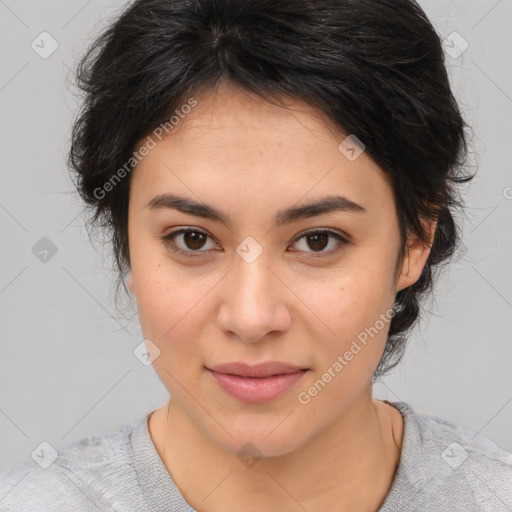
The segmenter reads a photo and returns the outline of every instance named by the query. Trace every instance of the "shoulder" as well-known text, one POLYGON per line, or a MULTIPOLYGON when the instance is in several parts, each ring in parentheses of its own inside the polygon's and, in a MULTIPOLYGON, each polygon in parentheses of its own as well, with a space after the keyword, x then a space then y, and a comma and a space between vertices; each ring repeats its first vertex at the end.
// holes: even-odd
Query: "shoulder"
POLYGON ((137 482, 137 477, 131 463, 131 455, 129 451, 129 438, 136 425, 141 421, 127 424, 117 431, 99 435, 92 435, 79 440, 57 451, 47 443, 41 444, 32 455, 33 460, 18 465, 0 474, 0 512, 14 511, 18 512, 27 511, 34 512, 54 510, 58 503, 58 509, 64 511, 115 510, 115 503, 124 484, 129 488, 131 480, 137 482))
POLYGON ((57 502, 66 510, 97 510, 95 504, 90 502, 75 484, 73 476, 55 464, 44 470, 35 463, 27 462, 14 467, 0 475, 0 512, 23 512, 27 511, 40 512, 51 510, 57 502))
POLYGON ((499 447, 485 435, 468 429, 449 420, 417 412, 415 412, 416 419, 422 438, 422 444, 426 450, 440 456, 441 460, 452 469, 463 468, 464 472, 474 469, 485 470, 487 474, 491 474, 495 476, 504 475, 510 478, 512 474, 512 453, 499 447))
POLYGON ((401 459, 399 465, 400 477, 397 485, 410 486, 411 500, 429 504, 430 509, 419 506, 418 510, 454 511, 459 510, 498 511, 512 509, 512 453, 500 448, 486 436, 468 429, 451 421, 414 410, 412 406, 403 402, 391 404, 399 409, 404 417, 404 434, 401 459))

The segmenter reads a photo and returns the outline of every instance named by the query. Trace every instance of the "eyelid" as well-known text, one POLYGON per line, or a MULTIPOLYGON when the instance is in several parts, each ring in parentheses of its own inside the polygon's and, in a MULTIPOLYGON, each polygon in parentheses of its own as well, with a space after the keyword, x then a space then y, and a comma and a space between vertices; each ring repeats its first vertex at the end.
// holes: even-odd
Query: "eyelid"
POLYGON ((316 227, 314 228, 309 228, 297 234, 293 241, 294 242, 306 235, 316 233, 326 233, 338 236, 338 237, 348 244, 351 244, 351 237, 347 234, 342 231, 331 228, 325 227, 316 227))
MULTIPOLYGON (((326 234, 337 239, 339 243, 335 248, 325 252, 291 251, 299 253, 304 252, 315 258, 320 257, 326 257, 334 254, 338 252, 345 246, 352 245, 350 237, 330 228, 309 228, 295 236, 290 244, 295 244, 301 239, 310 234, 326 234)), ((200 233, 209 238, 216 240, 209 233, 200 228, 190 226, 185 228, 179 228, 158 237, 165 245, 170 244, 173 252, 189 257, 201 256, 201 253, 210 254, 212 250, 190 250, 186 251, 176 247, 173 241, 175 237, 188 232, 193 232, 200 233)))
POLYGON ((209 238, 214 239, 212 236, 202 229, 190 226, 185 228, 179 228, 170 232, 165 234, 158 237, 164 245, 170 245, 173 252, 179 254, 189 257, 193 257, 200 256, 202 252, 204 254, 209 254, 212 250, 205 251, 203 250, 198 250, 194 251, 190 250, 186 251, 179 248, 174 244, 174 238, 182 234, 190 232, 200 233, 209 238))
POLYGON ((339 243, 332 249, 323 252, 305 251, 291 251, 299 253, 306 252, 308 258, 326 258, 334 255, 341 251, 344 247, 352 244, 348 236, 330 228, 311 228, 300 233, 293 239, 292 244, 296 243, 301 239, 310 234, 326 234, 338 240, 339 243))

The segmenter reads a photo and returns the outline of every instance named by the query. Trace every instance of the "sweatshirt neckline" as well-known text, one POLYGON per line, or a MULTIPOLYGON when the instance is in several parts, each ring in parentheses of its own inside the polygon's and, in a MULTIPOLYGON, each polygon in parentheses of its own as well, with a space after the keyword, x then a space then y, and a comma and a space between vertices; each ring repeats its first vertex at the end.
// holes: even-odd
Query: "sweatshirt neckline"
POLYGON ((150 511, 159 510, 177 510, 185 512, 196 512, 184 498, 169 474, 158 453, 149 433, 148 419, 151 413, 149 413, 135 423, 131 436, 130 441, 134 466, 139 478, 142 493, 150 511))
MULTIPOLYGON (((130 442, 135 469, 138 475, 142 492, 150 510, 176 509, 185 512, 198 512, 184 498, 175 484, 162 461, 150 436, 148 423, 150 412, 134 424, 131 434, 130 442)), ((427 457, 423 443, 422 433, 411 404, 404 402, 391 402, 383 399, 382 401, 398 409, 404 420, 403 438, 399 462, 390 488, 378 512, 392 510, 391 505, 402 500, 406 489, 409 494, 413 488, 419 493, 433 478, 436 474, 426 469, 418 472, 416 465, 412 466, 411 453, 415 452, 415 461, 422 461, 422 467, 429 468, 428 464, 423 465, 427 457), (409 477, 414 473, 418 475, 413 482, 409 477)))

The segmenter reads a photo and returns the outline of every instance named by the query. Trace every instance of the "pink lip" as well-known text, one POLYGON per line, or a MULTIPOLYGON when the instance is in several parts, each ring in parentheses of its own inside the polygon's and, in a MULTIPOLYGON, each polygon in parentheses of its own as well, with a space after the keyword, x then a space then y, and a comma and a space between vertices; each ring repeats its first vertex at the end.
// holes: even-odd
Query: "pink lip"
POLYGON ((251 366, 244 363, 232 363, 206 368, 224 390, 235 398, 248 403, 264 403, 276 398, 295 385, 308 370, 278 362, 269 362, 255 366, 251 366))

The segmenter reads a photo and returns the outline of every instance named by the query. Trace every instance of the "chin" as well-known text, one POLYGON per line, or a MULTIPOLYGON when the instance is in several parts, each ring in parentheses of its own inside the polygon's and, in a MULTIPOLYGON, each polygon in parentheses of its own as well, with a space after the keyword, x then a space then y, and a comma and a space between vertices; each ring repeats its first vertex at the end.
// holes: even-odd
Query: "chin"
POLYGON ((241 457, 245 451, 254 451, 257 456, 266 458, 283 456, 293 452, 301 446, 301 433, 295 424, 287 419, 280 423, 287 414, 282 414, 271 419, 259 422, 253 416, 244 418, 241 413, 237 418, 236 423, 231 423, 228 429, 229 433, 220 428, 208 434, 215 444, 224 451, 241 457))
POLYGON ((266 432, 254 432, 254 434, 248 433, 235 433, 232 438, 221 440, 219 446, 222 450, 235 455, 244 463, 246 457, 251 455, 254 459, 265 458, 275 458, 287 455, 294 452, 300 447, 300 443, 296 437, 292 439, 291 433, 287 432, 283 435, 272 435, 268 437, 266 432))

